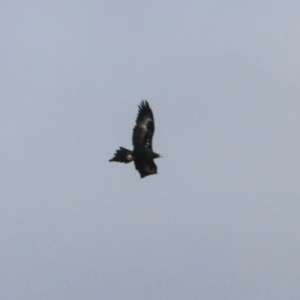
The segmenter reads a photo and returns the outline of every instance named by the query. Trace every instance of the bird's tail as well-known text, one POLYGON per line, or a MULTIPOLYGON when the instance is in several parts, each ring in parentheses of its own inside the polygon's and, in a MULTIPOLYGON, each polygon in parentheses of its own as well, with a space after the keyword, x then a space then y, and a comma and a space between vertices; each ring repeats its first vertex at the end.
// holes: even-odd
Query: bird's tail
POLYGON ((132 151, 129 150, 122 147, 119 148, 121 149, 116 150, 116 151, 113 158, 109 160, 110 162, 115 161, 115 162, 128 163, 132 161, 133 161, 133 155, 132 151))

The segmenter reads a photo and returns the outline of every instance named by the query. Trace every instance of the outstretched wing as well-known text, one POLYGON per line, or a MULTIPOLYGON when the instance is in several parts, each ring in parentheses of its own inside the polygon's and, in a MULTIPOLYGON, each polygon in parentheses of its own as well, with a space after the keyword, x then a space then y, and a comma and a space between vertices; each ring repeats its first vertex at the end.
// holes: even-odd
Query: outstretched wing
POLYGON ((155 127, 154 126, 154 119, 153 114, 148 102, 146 100, 141 102, 139 106, 139 110, 138 115, 136 120, 136 124, 133 130, 133 137, 132 139, 134 148, 135 147, 145 147, 151 150, 152 152, 152 139, 154 132, 155 127))
POLYGON ((138 161, 134 161, 136 170, 140 173, 141 178, 145 177, 149 175, 152 175, 157 173, 157 167, 153 160, 136 160, 138 161))

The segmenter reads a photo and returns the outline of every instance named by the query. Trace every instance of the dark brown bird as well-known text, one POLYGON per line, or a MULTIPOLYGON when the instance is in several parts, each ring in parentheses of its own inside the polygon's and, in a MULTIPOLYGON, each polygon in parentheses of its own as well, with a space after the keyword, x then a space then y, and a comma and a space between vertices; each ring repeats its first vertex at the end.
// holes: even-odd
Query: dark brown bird
POLYGON ((109 160, 110 162, 115 161, 115 162, 128 163, 134 161, 135 166, 136 170, 140 173, 141 178, 158 173, 157 172, 157 167, 153 160, 161 156, 152 150, 152 140, 155 128, 153 114, 148 102, 145 100, 140 103, 138 115, 136 120, 136 124, 133 130, 133 135, 132 139, 133 145, 133 151, 126 149, 122 147, 116 151, 113 158, 109 160))

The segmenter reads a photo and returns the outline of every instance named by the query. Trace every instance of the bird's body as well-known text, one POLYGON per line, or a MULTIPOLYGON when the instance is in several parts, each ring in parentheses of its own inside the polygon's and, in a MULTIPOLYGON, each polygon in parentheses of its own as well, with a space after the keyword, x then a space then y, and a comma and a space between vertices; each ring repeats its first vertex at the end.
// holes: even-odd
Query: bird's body
POLYGON ((113 158, 109 160, 118 162, 127 163, 134 161, 136 170, 140 173, 141 178, 150 175, 157 173, 157 168, 154 162, 154 158, 162 157, 158 154, 152 151, 152 140, 155 128, 154 123, 154 119, 152 111, 147 101, 142 101, 139 106, 139 110, 138 115, 136 120, 136 124, 133 130, 132 142, 134 147, 133 151, 120 147, 116 152, 113 158))

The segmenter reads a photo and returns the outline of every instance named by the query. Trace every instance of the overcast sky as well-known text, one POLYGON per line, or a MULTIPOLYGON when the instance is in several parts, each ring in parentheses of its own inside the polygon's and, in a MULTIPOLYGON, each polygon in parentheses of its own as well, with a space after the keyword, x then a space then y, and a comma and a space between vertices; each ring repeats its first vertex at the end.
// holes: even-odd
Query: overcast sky
POLYGON ((300 1, 178 1, 174 0, 134 1, 4 1, 0 2, 0 132, 0 241, 0 298, 7 300, 97 300, 183 300, 266 300, 300 300, 300 187, 299 183, 300 173, 300 1), (119 146, 131 148, 131 135, 141 99, 148 99, 155 116, 154 150, 164 156, 157 160, 158 174, 141 179, 134 166, 107 162, 119 146))

